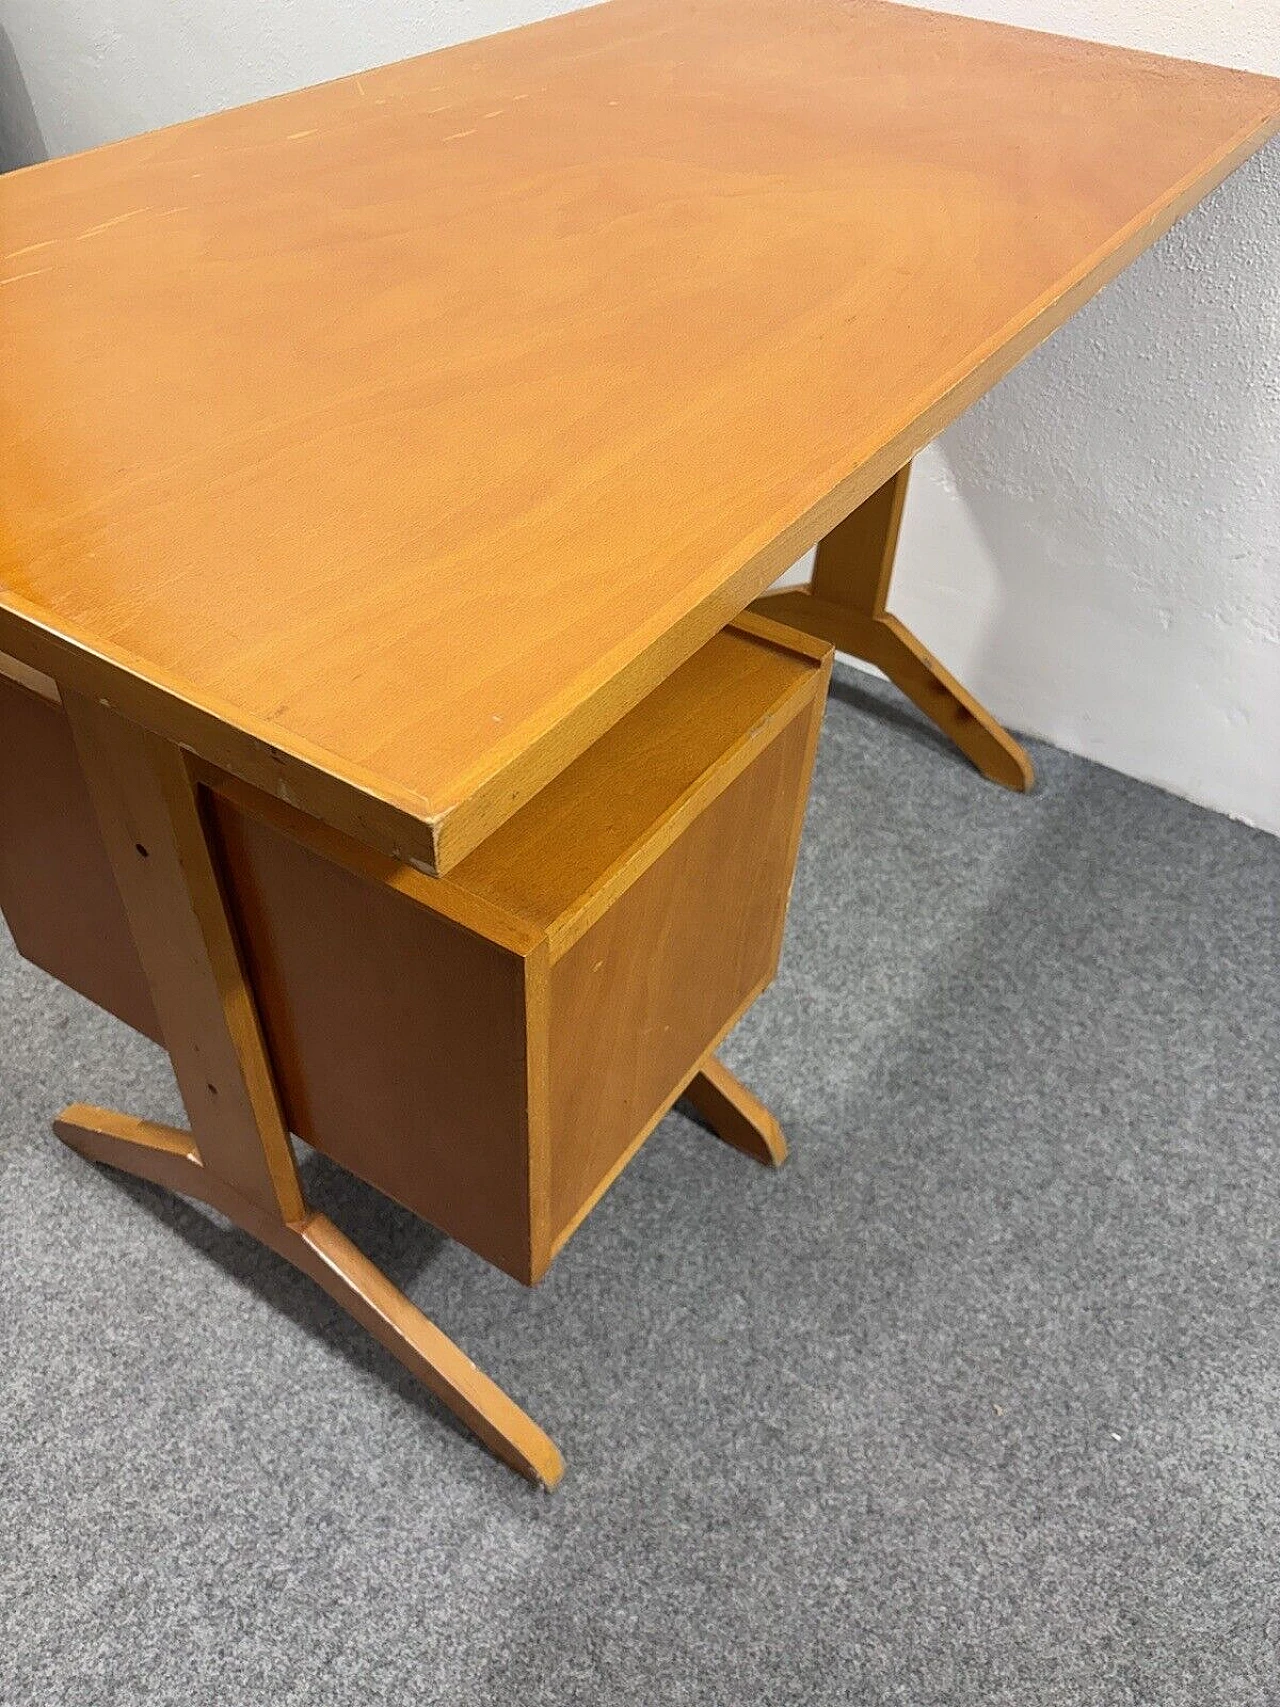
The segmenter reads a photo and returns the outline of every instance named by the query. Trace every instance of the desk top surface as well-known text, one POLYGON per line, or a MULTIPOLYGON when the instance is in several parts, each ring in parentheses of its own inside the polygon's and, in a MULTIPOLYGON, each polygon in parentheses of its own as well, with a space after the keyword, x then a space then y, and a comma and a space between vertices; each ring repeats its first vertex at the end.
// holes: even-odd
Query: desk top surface
POLYGON ((0 645, 384 846, 445 870, 516 809, 1280 124, 1280 82, 866 0, 615 0, 609 4, 0 178, 0 645))

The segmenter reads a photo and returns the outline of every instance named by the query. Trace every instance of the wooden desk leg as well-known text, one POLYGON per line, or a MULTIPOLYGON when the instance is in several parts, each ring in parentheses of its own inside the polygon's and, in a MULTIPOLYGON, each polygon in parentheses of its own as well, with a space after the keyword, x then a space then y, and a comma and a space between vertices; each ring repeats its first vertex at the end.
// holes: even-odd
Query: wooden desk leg
POLYGON ((971 759, 984 776, 1015 791, 1030 789, 1035 775, 1027 752, 886 608, 909 473, 909 463, 820 542, 810 584, 770 593, 755 602, 752 609, 832 642, 840 650, 874 664, 971 759))
POLYGON ((788 1145, 777 1120, 761 1101, 714 1056, 709 1056, 682 1094, 706 1125, 726 1143, 767 1165, 779 1168, 788 1156, 788 1145))
POLYGON ((209 1204, 310 1276, 431 1390, 498 1456, 531 1480, 553 1487, 564 1471, 560 1454, 551 1440, 322 1215, 307 1208, 251 988, 246 979, 188 763, 180 748, 131 724, 100 704, 67 692, 63 700, 192 1128, 191 1134, 82 1104, 68 1108, 54 1125, 57 1136, 80 1153, 209 1204))

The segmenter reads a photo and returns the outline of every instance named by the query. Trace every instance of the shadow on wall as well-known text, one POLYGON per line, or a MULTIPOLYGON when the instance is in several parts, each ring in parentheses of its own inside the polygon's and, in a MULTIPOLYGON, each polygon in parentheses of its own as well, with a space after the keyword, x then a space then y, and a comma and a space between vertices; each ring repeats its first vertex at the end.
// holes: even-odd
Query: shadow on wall
POLYGON ((8 35, 0 28, 0 172, 44 161, 48 154, 19 64, 8 35))
POLYGON ((1280 798, 1280 760, 1273 741, 1280 710, 1280 512, 1276 476, 1280 445, 1280 144, 1273 144, 1248 163, 950 430, 924 464, 931 521, 914 539, 902 582, 902 611, 980 696, 1016 727, 1256 822, 1268 820, 1258 796, 1280 798), (980 622, 971 603, 976 582, 986 583, 980 622), (939 552, 945 511, 952 550, 939 552))

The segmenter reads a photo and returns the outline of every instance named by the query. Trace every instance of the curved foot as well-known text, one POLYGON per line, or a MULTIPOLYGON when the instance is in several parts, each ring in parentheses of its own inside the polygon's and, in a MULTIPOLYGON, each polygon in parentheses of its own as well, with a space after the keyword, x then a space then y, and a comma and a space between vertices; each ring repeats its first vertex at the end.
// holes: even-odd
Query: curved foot
POLYGON ((445 1404, 492 1452, 527 1478, 550 1489, 560 1480, 565 1466, 551 1439, 322 1214, 306 1210, 297 1223, 276 1219, 204 1169, 189 1133, 96 1107, 76 1104, 66 1109, 53 1126, 58 1137, 79 1153, 210 1205, 312 1278, 445 1404))
POLYGON ((705 1062, 683 1093, 704 1122, 721 1140, 766 1165, 780 1168, 788 1153, 787 1142, 775 1117, 755 1095, 712 1055, 705 1062))

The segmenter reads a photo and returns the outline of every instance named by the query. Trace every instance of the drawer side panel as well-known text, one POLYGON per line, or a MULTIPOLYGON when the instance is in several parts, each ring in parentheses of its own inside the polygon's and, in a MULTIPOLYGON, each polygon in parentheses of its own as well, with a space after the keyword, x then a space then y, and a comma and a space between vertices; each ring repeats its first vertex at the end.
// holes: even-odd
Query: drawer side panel
POLYGON ((524 960, 418 902, 316 853, 258 817, 213 794, 209 807, 242 946, 290 1128, 316 1148, 520 1280, 531 1279, 526 1067, 524 960))

